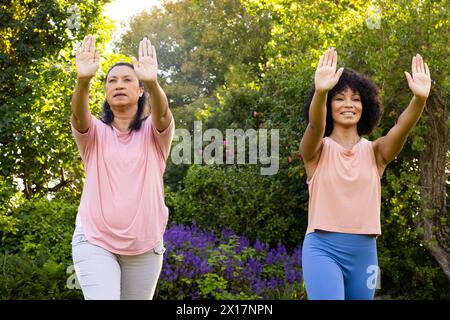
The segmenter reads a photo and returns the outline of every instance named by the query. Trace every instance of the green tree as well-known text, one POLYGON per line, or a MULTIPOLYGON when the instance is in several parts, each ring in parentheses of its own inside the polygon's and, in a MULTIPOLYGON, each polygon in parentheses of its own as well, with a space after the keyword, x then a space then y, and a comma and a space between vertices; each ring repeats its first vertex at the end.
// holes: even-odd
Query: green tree
POLYGON ((200 0, 193 1, 184 0, 164 2, 164 8, 156 8, 149 12, 142 12, 131 19, 129 31, 119 40, 118 45, 122 52, 129 54, 136 54, 135 43, 147 35, 156 48, 163 80, 172 104, 176 107, 188 104, 199 98, 211 96, 220 85, 224 84, 225 80, 232 82, 234 77, 238 74, 247 74, 252 77, 257 76, 259 71, 259 63, 264 62, 264 46, 268 39, 270 20, 267 16, 259 16, 249 15, 246 9, 239 0, 214 1, 200 0))
MULTIPOLYGON (((69 121, 71 96, 75 79, 73 69, 73 49, 74 41, 83 37, 88 31, 97 35, 104 48, 113 24, 101 15, 102 6, 108 1, 67 1, 48 0, 44 1, 9 1, 1 3, 0 23, 2 27, 0 33, 0 64, 2 71, 0 75, 0 106, 2 114, 0 121, 0 144, 2 151, 0 158, 0 170, 8 182, 20 181, 24 196, 29 199, 65 189, 67 196, 73 195, 77 196, 81 187, 82 166, 78 159, 75 143, 71 137, 69 121), (79 14, 79 25, 69 24, 79 14), (73 10, 73 4, 79 8, 79 12, 73 10)), ((94 94, 92 100, 94 105, 100 101, 99 96, 94 94)))

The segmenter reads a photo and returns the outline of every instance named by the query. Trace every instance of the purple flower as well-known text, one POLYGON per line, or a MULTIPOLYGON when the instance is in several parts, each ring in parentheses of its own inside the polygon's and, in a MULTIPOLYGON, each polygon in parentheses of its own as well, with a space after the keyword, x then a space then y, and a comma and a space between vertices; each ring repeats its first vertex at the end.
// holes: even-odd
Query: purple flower
POLYGON ((166 231, 164 239, 167 250, 164 256, 164 261, 159 283, 158 299, 198 299, 215 297, 220 293, 227 293, 231 295, 238 295, 243 294, 247 297, 267 299, 273 297, 274 291, 278 292, 292 288, 293 284, 302 280, 301 271, 301 248, 297 247, 290 255, 282 243, 278 243, 273 249, 258 240, 252 245, 246 236, 237 236, 231 229, 223 229, 219 236, 211 232, 201 230, 194 222, 190 225, 172 225, 166 231), (221 277, 221 282, 226 281, 226 288, 219 292, 212 282, 216 277, 207 275, 217 275, 221 277))

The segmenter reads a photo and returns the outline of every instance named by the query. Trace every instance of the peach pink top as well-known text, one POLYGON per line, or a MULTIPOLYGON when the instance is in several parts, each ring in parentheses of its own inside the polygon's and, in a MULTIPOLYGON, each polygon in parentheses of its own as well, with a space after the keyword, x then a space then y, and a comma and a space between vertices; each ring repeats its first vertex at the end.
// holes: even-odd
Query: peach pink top
POLYGON ((306 234, 313 232, 317 229, 344 233, 381 235, 380 218, 381 194, 381 183, 371 142, 363 138, 350 150, 345 148, 329 137, 324 137, 323 142, 323 147, 318 165, 312 177, 307 181, 309 192, 308 223, 306 234))

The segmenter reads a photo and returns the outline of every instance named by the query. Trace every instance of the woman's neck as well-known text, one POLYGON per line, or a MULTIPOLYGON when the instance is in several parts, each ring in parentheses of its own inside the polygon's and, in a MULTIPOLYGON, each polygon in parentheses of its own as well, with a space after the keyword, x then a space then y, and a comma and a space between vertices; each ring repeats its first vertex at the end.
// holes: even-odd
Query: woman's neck
POLYGON ((342 146, 350 149, 357 143, 358 143, 361 138, 358 134, 357 129, 356 127, 346 128, 337 128, 335 127, 329 137, 331 138, 342 146))
POLYGON ((130 126, 134 120, 136 115, 137 110, 137 106, 136 108, 130 108, 119 110, 113 110, 114 118, 112 125, 113 126, 117 129, 122 132, 126 132, 129 131, 130 126))

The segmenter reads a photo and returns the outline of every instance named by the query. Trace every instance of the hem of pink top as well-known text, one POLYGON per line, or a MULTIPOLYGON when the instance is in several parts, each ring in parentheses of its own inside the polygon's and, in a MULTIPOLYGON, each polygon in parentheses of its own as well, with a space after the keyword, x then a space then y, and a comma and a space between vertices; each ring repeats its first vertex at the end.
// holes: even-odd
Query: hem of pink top
POLYGON ((105 244, 105 243, 94 240, 89 236, 88 237, 85 233, 86 238, 91 244, 96 245, 112 253, 120 255, 128 255, 132 256, 142 254, 147 252, 153 249, 162 241, 163 241, 163 237, 165 230, 159 236, 157 241, 153 243, 149 246, 143 249, 136 251, 129 251, 117 250, 106 245, 105 244))

